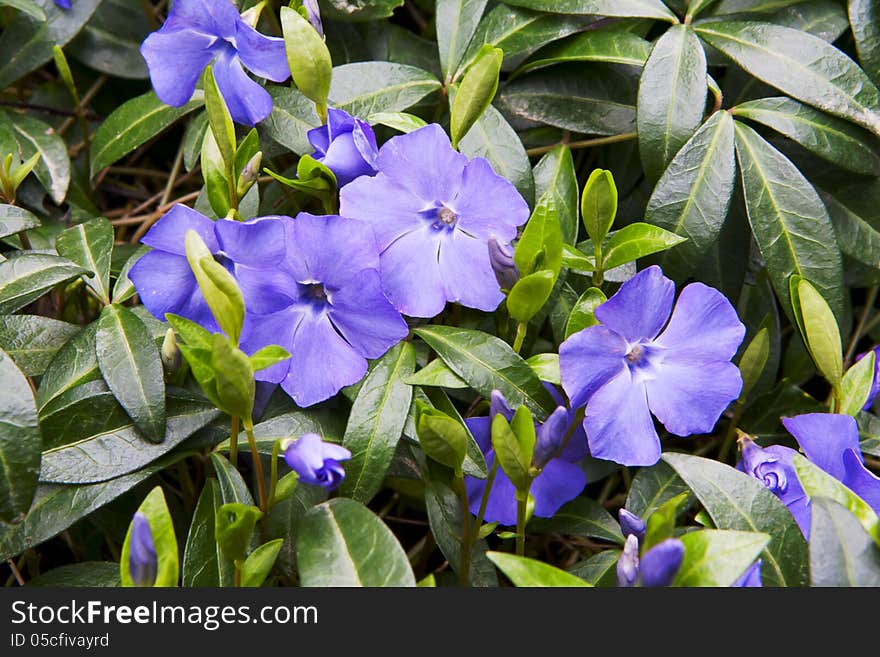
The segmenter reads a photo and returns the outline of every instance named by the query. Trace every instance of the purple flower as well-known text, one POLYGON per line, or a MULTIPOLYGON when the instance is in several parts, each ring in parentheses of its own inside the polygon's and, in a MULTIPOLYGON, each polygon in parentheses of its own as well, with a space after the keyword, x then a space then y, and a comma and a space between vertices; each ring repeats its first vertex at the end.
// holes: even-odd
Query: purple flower
MULTIPOLYGON (((533 480, 530 491, 535 503, 534 516, 551 518, 563 504, 578 496, 586 484, 586 474, 576 463, 587 455, 585 437, 580 429, 575 428, 567 444, 563 442, 574 421, 574 414, 560 405, 542 424, 536 424, 537 439, 532 465, 542 470, 533 480)), ((497 522, 503 525, 515 525, 517 509, 514 484, 499 467, 489 494, 484 519, 488 522, 497 522)), ((499 412, 509 421, 514 413, 500 392, 492 391, 490 415, 486 417, 467 418, 466 423, 486 458, 487 464, 491 470, 495 457, 491 444, 491 419, 499 412)), ((474 515, 478 514, 488 481, 466 476, 465 482, 471 511, 474 515)))
POLYGON ((163 26, 144 40, 140 50, 147 64, 153 87, 160 100, 169 105, 180 107, 190 100, 202 71, 213 62, 213 71, 219 89, 235 122, 252 126, 266 118, 272 110, 272 98, 264 88, 249 78, 243 66, 258 76, 277 82, 285 81, 290 76, 283 39, 263 36, 244 21, 232 3, 225 0, 176 0, 163 26))
POLYGON ((652 465, 658 461, 662 450, 651 416, 652 411, 670 433, 680 436, 711 432, 723 411, 740 393, 742 381, 738 368, 730 362, 744 336, 745 329, 728 300, 718 291, 699 283, 690 284, 683 289, 673 310, 675 287, 658 266, 651 266, 625 282, 613 297, 596 308, 595 315, 602 325, 590 326, 572 336, 560 346, 560 367, 563 387, 575 408, 587 405, 584 424, 592 456, 626 465, 652 465))
POLYGON ((640 542, 644 539, 646 532, 646 524, 643 519, 621 507, 618 514, 619 523, 624 536, 635 535, 640 542))
POLYGON ((510 290, 520 278, 520 273, 513 257, 514 254, 512 246, 501 244, 495 237, 491 237, 488 243, 488 247, 490 262, 497 281, 502 290, 510 290))
POLYGON ((129 546, 129 571, 134 585, 141 587, 152 587, 155 583, 158 571, 158 559, 148 518, 141 512, 136 512, 133 518, 129 546))
POLYGON ((761 569, 762 561, 759 559, 749 567, 743 575, 734 583, 730 586, 737 588, 747 588, 762 587, 761 569))
POLYGON ((294 219, 287 217, 262 218, 257 226, 229 221, 217 222, 217 236, 223 251, 236 265, 236 276, 241 287, 249 315, 242 333, 242 349, 249 354, 271 344, 278 344, 290 352, 293 358, 256 373, 258 380, 278 383, 301 406, 309 406, 332 397, 343 387, 358 382, 367 371, 367 359, 378 358, 408 334, 407 324, 383 294, 378 270, 379 258, 372 231, 366 223, 337 216, 318 217, 302 212, 294 219))
POLYGON ((63 9, 67 10, 71 9, 71 4, 72 0, 54 0, 55 4, 59 7, 63 9))
POLYGON ((312 485, 321 486, 330 491, 338 487, 345 477, 345 472, 340 462, 351 458, 351 451, 339 445, 322 441, 319 435, 312 433, 307 433, 291 444, 285 449, 284 458, 290 468, 297 473, 301 482, 312 485))
POLYGON ((664 587, 671 584, 681 566, 685 551, 684 544, 678 539, 673 538, 667 539, 654 546, 639 558, 639 540, 635 534, 629 534, 626 540, 623 551, 618 561, 617 568, 618 587, 631 587, 639 583, 645 587, 664 587))
POLYGON ((320 35, 324 36, 323 26, 319 6, 317 0, 303 0, 303 6, 306 10, 309 23, 313 26, 320 35))
POLYGON ((863 407, 865 411, 870 410, 875 400, 880 392, 880 345, 877 345, 868 352, 864 352, 856 357, 856 361, 859 361, 872 351, 875 356, 875 365, 872 386, 866 401, 863 407))
POLYGON ((796 451, 782 445, 772 445, 763 449, 750 439, 743 437, 740 441, 742 460, 736 467, 762 482, 790 511, 804 534, 808 536, 810 523, 810 511, 809 500, 798 479, 793 466, 792 458, 796 451))
POLYGON ((516 237, 516 228, 528 219, 530 209, 512 184, 494 172, 488 161, 482 158, 470 160, 453 149, 448 137, 439 125, 432 124, 410 133, 392 138, 381 147, 377 161, 378 175, 357 179, 341 190, 341 214, 369 222, 373 227, 380 251, 383 287, 391 300, 404 314, 415 317, 433 317, 442 311, 448 300, 487 312, 496 309, 504 297, 495 278, 487 246, 492 237, 507 245, 516 237))
POLYGON ((315 151, 312 156, 333 171, 340 188, 362 175, 371 176, 377 172, 376 165, 378 150, 373 130, 367 122, 353 117, 345 111, 331 108, 328 112, 328 119, 326 125, 308 131, 308 139, 315 151))

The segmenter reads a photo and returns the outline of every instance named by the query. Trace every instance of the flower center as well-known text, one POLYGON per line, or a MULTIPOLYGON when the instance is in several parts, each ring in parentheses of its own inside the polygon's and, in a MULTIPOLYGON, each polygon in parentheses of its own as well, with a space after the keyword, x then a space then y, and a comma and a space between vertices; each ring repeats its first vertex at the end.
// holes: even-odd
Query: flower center
POLYGON ((435 230, 450 229, 454 227, 458 220, 458 217, 453 210, 443 205, 438 208, 434 217, 433 227, 435 230))
POLYGON ((321 283, 313 283, 306 286, 306 296, 313 301, 319 303, 323 303, 327 301, 327 292, 321 283))
POLYGON ((640 345, 635 345, 625 357, 628 362, 632 364, 636 364, 643 358, 645 349, 640 345))

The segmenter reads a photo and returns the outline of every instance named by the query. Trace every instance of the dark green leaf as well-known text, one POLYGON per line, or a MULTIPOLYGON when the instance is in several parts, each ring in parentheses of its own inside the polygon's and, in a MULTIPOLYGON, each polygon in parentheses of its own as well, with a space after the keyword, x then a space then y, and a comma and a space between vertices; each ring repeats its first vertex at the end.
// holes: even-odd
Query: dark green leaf
POLYGON ((0 262, 0 314, 10 314, 34 301, 55 286, 85 273, 83 269, 65 258, 48 254, 25 252, 0 262))
POLYGON ((507 0, 507 4, 541 11, 576 14, 585 14, 616 17, 630 17, 649 18, 677 22, 675 15, 658 0, 507 0))
POLYGON ((399 7, 403 4, 403 0, 327 0, 321 3, 321 10, 326 16, 335 20, 346 21, 371 21, 391 16, 395 8, 399 7))
POLYGON ((875 83, 880 84, 880 7, 875 0, 848 0, 848 12, 862 67, 875 83))
POLYGON ((468 384, 455 374, 442 360, 438 358, 430 362, 423 368, 404 381, 410 385, 433 386, 456 389, 467 388, 468 384))
POLYGON ((26 378, 8 355, 0 350, 0 390, 4 391, 0 405, 0 520, 11 522, 30 508, 36 490, 40 465, 40 433, 33 394, 26 378))
POLYGON ((34 173, 54 201, 59 204, 63 201, 67 193, 70 180, 70 163, 66 145, 51 126, 27 115, 0 112, 0 117, 8 117, 20 148, 21 156, 25 160, 38 153, 40 158, 34 169, 34 173))
POLYGON ((260 132, 298 154, 310 153, 313 149, 307 138, 308 131, 321 125, 313 103, 296 89, 278 86, 270 86, 268 90, 273 99, 273 109, 268 118, 259 125, 260 132))
POLYGON ((40 220, 30 212, 22 208, 16 206, 4 204, 0 204, 0 237, 5 237, 19 233, 19 232, 40 226, 40 220))
POLYGON ((435 19, 437 40, 442 74, 447 82, 451 82, 455 71, 473 37, 488 0, 439 0, 436 2, 435 19))
POLYGON ((801 30, 821 38, 830 43, 835 42, 849 27, 845 8, 835 0, 800 0, 776 12, 769 17, 769 22, 801 30))
POLYGON ((416 67, 388 62, 359 62, 335 67, 330 90, 330 99, 335 106, 357 116, 367 116, 380 112, 404 111, 441 87, 440 82, 430 73, 416 67))
POLYGON ((300 520, 309 509, 327 499, 327 491, 323 488, 318 486, 298 485, 291 495, 277 501, 270 510, 267 523, 268 527, 268 537, 284 539, 278 558, 278 568, 288 576, 295 576, 296 548, 300 520))
POLYGON ((623 544, 624 540, 617 522, 601 504, 587 497, 579 497, 561 507, 552 518, 533 518, 527 527, 527 531, 541 534, 554 533, 595 538, 613 543, 623 544))
POLYGON ((811 586, 854 587, 880 587, 880 549, 853 515, 843 506, 829 498, 820 497, 812 500, 811 509, 810 544, 811 586))
POLYGON ((66 50, 81 62, 103 73, 121 78, 142 79, 149 77, 146 64, 139 51, 140 45, 152 29, 149 18, 143 8, 126 0, 103 0, 96 12, 66 50))
POLYGON ((577 241, 578 225, 578 205, 580 197, 574 163, 571 150, 565 146, 560 145, 555 148, 545 155, 534 168, 535 196, 540 199, 546 194, 551 193, 562 233, 562 239, 565 244, 573 244, 577 241))
POLYGON ((216 452, 211 452, 210 459, 219 484, 220 496, 222 504, 239 504, 247 506, 254 506, 254 500, 248 488, 241 475, 224 456, 216 452))
POLYGON ((634 478, 629 490, 625 508, 631 512, 645 519, 649 518, 657 508, 681 493, 689 490, 686 483, 678 476, 675 470, 664 462, 660 461, 652 467, 640 469, 634 478))
POLYGON ((27 587, 120 587, 120 568, 118 563, 114 562, 92 561, 86 561, 58 567, 42 574, 27 582, 27 587))
POLYGON ((0 348, 8 354, 26 376, 38 376, 43 374, 54 356, 66 342, 80 331, 81 327, 38 315, 0 315, 0 348))
MULTIPOLYGON (((735 583, 755 560, 768 543, 770 537, 766 534, 741 531, 713 530, 701 530, 684 534, 681 539, 685 546, 685 556, 672 586, 695 587, 693 586, 727 587, 735 583)), ((761 569, 766 574, 766 568, 761 569)))
POLYGON ((182 585, 189 588, 196 587, 204 587, 233 586, 233 564, 220 553, 215 536, 215 515, 222 504, 217 480, 209 479, 203 488, 193 515, 187 537, 182 565, 182 585))
POLYGON ((59 254, 92 273, 84 276, 86 282, 104 303, 110 303, 110 290, 109 286, 110 264, 114 238, 113 227, 106 218, 99 217, 65 230, 56 239, 56 248, 59 254))
POLYGON ((64 392, 80 384, 101 378, 95 351, 95 336, 98 324, 94 323, 89 325, 65 344, 51 361, 40 383, 37 393, 38 406, 42 409, 52 400, 64 392))
POLYGON ((38 21, 43 21, 46 19, 46 15, 37 3, 33 0, 0 0, 0 6, 6 6, 11 7, 25 13, 38 21))
POLYGON ((602 551, 577 563, 567 570, 572 574, 582 579, 593 586, 616 586, 616 564, 621 553, 620 550, 611 549, 602 551))
POLYGON ((626 30, 607 29, 609 30, 592 30, 551 45, 539 51, 529 60, 523 64, 519 70, 523 72, 567 62, 602 62, 635 66, 644 66, 651 52, 651 44, 640 36, 626 30))

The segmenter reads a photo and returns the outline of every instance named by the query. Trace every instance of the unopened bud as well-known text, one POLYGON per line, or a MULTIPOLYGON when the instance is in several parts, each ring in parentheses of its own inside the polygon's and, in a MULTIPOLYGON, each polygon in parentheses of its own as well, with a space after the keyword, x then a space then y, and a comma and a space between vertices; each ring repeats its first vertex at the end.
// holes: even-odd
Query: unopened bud
POLYGON ((258 151, 247 163, 240 174, 237 187, 237 191, 240 197, 244 196, 258 178, 262 159, 262 152, 258 151))
POLYGON ((136 587, 152 587, 155 583, 158 572, 158 560, 151 529, 147 518, 142 512, 138 512, 133 516, 129 548, 129 569, 132 580, 136 587))
POLYGON ((173 329, 169 328, 166 333, 165 337, 162 344, 161 353, 161 359, 167 371, 173 372, 179 369, 182 363, 182 356, 176 342, 176 337, 173 329))
POLYGON ((635 585, 639 572, 639 542, 635 535, 632 534, 627 537, 623 551, 618 560, 617 567, 617 582, 619 587, 631 587, 635 585))
POLYGON ((508 245, 500 243, 495 237, 491 237, 488 243, 488 247, 490 262, 499 285, 503 290, 510 290, 520 277, 520 273, 514 261, 512 248, 508 245))
POLYGON ((618 514, 618 517, 621 529, 625 537, 635 535, 639 543, 644 539, 646 531, 646 524, 643 519, 627 510, 621 507, 618 514))
POLYGON ((303 6, 306 11, 306 16, 309 22, 323 38, 324 35, 322 20, 318 3, 318 0, 303 0, 303 6))

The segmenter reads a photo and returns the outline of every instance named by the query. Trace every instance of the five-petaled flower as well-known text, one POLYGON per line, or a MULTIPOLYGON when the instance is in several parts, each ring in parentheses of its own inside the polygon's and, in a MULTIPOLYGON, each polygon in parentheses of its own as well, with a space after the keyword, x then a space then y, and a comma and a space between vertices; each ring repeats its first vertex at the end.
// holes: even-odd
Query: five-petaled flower
POLYGON ((158 572, 158 559, 151 529, 148 519, 144 513, 138 512, 133 516, 129 546, 129 572, 135 586, 144 587, 152 587, 156 580, 158 572))
POLYGON ((380 250, 383 287, 390 298, 403 314, 415 317, 433 317, 442 311, 448 300, 487 312, 495 310, 504 297, 494 275, 487 242, 493 237, 503 244, 509 244, 516 236, 516 228, 529 218, 528 205, 510 182, 495 173, 488 161, 480 157, 470 160, 452 148, 449 138, 439 125, 431 124, 408 134, 392 138, 381 147, 377 161, 378 174, 373 177, 361 177, 341 189, 341 215, 370 222, 374 229, 380 250))
POLYGON ((575 409, 586 405, 584 424, 592 456, 626 465, 652 465, 658 461, 662 448, 651 417, 652 412, 670 433, 681 436, 710 432, 727 406, 738 397, 742 387, 740 372, 731 361, 746 331, 728 300, 719 291, 697 282, 684 287, 673 310, 675 284, 656 266, 651 266, 624 283, 611 299, 597 307, 594 314, 600 322, 573 335, 560 346, 560 367, 563 387, 575 409))
POLYGON ((272 110, 272 98, 264 88, 248 77, 243 66, 258 76, 277 82, 285 81, 290 76, 283 39, 262 35, 244 21, 232 3, 227 0, 176 0, 163 26, 144 40, 140 50, 147 64, 152 84, 157 96, 168 105, 181 106, 190 100, 202 72, 212 61, 215 80, 235 122, 252 126, 266 118, 272 110))
MULTIPOLYGON (((814 413, 782 419, 783 425, 796 440, 806 456, 810 461, 845 485, 876 511, 880 513, 880 479, 867 469, 860 449, 858 427, 854 418, 846 415, 814 413)), ((796 450, 780 445, 773 445, 762 449, 749 438, 740 439, 742 462, 737 466, 750 475, 758 479, 780 499, 791 512, 805 536, 809 537, 811 520, 810 501, 799 481, 791 459, 796 450)))
POLYGON ((340 462, 351 459, 351 451, 339 445, 323 441, 320 436, 314 433, 307 433, 287 446, 284 453, 284 458, 289 467, 296 472, 301 482, 312 485, 324 487, 330 492, 339 486, 345 477, 345 472, 340 462))
POLYGON ((315 151, 312 156, 333 171, 340 188, 362 175, 373 176, 376 172, 376 162, 378 151, 375 135, 371 126, 365 121, 354 117, 342 110, 329 108, 327 124, 308 131, 308 139, 315 151))
POLYGON ((294 220, 288 217, 267 217, 249 225, 230 221, 218 222, 217 233, 224 252, 236 265, 236 275, 244 296, 250 321, 246 321, 242 338, 242 349, 250 354, 270 344, 278 344, 290 352, 293 358, 256 373, 259 380, 277 383, 301 406, 309 406, 332 397, 343 387, 358 382, 367 371, 367 359, 378 358, 408 334, 407 324, 383 294, 380 281, 378 253, 370 227, 365 223, 337 216, 316 216, 301 212, 294 220))
MULTIPOLYGON (((577 462, 586 456, 586 440, 580 428, 573 428, 566 444, 565 440, 574 422, 574 414, 561 405, 544 422, 536 425, 536 442, 532 465, 541 471, 532 482, 530 493, 535 503, 534 516, 551 518, 563 504, 577 497, 586 484, 586 475, 577 462)), ((488 522, 497 522, 503 525, 516 525, 517 505, 514 485, 499 467, 489 493, 484 518, 488 522)), ((491 443, 491 420, 498 412, 510 422, 513 412, 500 391, 492 391, 490 416, 469 418, 465 422, 486 458, 488 468, 492 468, 495 456, 491 443)), ((471 511, 474 515, 478 514, 487 484, 486 480, 466 476, 465 482, 471 511)), ((547 386, 553 395, 552 387, 547 386)))

